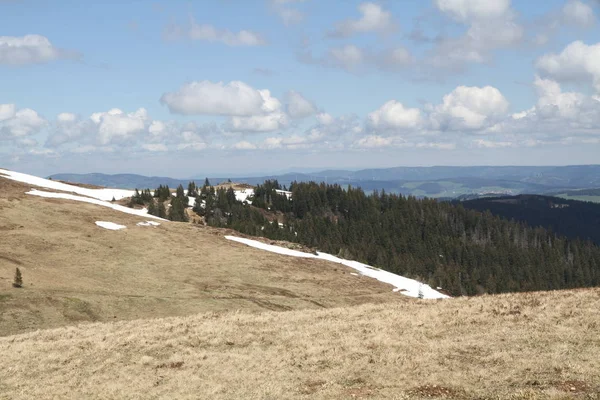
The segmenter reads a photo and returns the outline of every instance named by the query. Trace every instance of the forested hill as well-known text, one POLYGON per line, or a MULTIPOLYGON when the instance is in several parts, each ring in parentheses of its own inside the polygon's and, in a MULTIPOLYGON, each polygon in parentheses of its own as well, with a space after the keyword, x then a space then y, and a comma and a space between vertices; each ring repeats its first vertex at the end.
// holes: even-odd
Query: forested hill
POLYGON ((521 196, 507 197, 485 198, 465 201, 461 203, 465 208, 481 211, 489 210, 495 215, 524 222, 531 226, 543 226, 558 234, 573 238, 590 239, 600 246, 600 204, 596 203, 569 200, 553 197, 534 195, 519 195, 521 196))
POLYGON ((302 243, 326 252, 361 261, 401 275, 423 279, 434 287, 440 286, 456 295, 541 290, 596 286, 600 284, 600 249, 590 241, 572 240, 551 233, 542 228, 532 228, 522 223, 502 219, 489 213, 465 209, 462 205, 381 193, 366 194, 360 189, 349 188, 345 190, 341 186, 311 183, 294 183, 291 187, 291 198, 274 191, 281 188, 277 182, 268 181, 256 188, 253 205, 244 205, 222 190, 215 193, 215 199, 206 202, 207 206, 200 211, 212 226, 226 226, 247 234, 302 243))

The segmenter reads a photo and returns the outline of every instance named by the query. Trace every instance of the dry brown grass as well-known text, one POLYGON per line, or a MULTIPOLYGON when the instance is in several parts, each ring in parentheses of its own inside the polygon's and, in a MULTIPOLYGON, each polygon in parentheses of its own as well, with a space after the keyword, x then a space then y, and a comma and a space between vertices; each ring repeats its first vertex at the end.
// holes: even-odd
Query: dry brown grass
POLYGON ((320 261, 299 259, 268 253, 225 240, 224 231, 187 224, 165 222, 159 228, 137 227, 136 223, 145 219, 94 205, 58 199, 46 199, 24 194, 31 187, 0 177, 0 336, 91 321, 106 321, 189 315, 201 312, 242 310, 255 311, 332 307, 370 302, 397 301, 400 296, 391 292, 391 287, 368 278, 352 276, 349 268, 320 261), (129 227, 123 231, 109 231, 94 225, 99 220, 115 222, 129 227), (24 289, 13 289, 12 283, 16 266, 23 272, 24 289))
POLYGON ((598 399, 600 387, 600 341, 599 330, 600 289, 492 296, 435 301, 412 301, 334 309, 281 312, 217 314, 209 313, 185 317, 83 325, 0 338, 0 355, 3 367, 0 371, 0 398, 112 398, 135 399, 149 398, 274 399, 303 398, 311 399, 370 398, 419 399, 423 398, 478 399, 598 399))

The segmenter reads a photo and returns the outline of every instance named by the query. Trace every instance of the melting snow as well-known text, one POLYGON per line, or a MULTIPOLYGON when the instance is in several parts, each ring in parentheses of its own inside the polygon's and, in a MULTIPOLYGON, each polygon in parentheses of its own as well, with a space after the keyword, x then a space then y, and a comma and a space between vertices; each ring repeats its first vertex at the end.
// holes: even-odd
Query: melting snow
POLYGON ((134 209, 104 201, 96 199, 74 195, 66 193, 61 193, 47 192, 35 189, 25 193, 32 195, 48 198, 57 198, 77 201, 89 203, 111 208, 115 210, 129 214, 160 220, 164 220, 164 219, 148 214, 146 209, 134 209))
POLYGON ((243 202, 248 201, 249 203, 251 202, 247 200, 249 196, 250 197, 254 195, 254 189, 250 188, 246 188, 246 189, 235 190, 235 194, 237 201, 243 202))
POLYGON ((314 258, 343 264, 358 271, 363 275, 370 277, 382 282, 390 284, 395 287, 394 291, 412 297, 419 297, 419 292, 421 292, 424 299, 434 299, 449 298, 449 296, 445 295, 418 281, 407 278, 354 261, 342 259, 326 253, 319 252, 315 255, 285 248, 266 244, 259 241, 231 236, 225 236, 226 239, 245 244, 249 246, 279 254, 305 258, 314 258))
POLYGON ((76 193, 80 195, 89 197, 100 200, 111 201, 112 199, 119 200, 126 197, 130 197, 135 193, 134 191, 117 189, 92 189, 84 188, 55 181, 34 176, 2 169, 0 169, 0 176, 16 181, 30 184, 36 186, 66 192, 76 193))
POLYGON ((152 221, 143 221, 145 222, 140 222, 135 225, 140 226, 153 226, 155 227, 160 225, 160 223, 152 221))
POLYGON ((103 221, 96 221, 95 224, 100 227, 110 230, 119 230, 127 228, 125 227, 127 226, 120 225, 115 223, 103 221))

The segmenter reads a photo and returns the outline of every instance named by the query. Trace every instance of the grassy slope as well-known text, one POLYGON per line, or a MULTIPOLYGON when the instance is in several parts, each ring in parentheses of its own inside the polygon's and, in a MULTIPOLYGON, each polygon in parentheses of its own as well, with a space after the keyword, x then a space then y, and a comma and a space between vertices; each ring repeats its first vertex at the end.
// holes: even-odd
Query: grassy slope
POLYGON ((132 321, 71 327, 0 338, 0 354, 4 366, 0 371, 0 398, 193 398, 229 399, 234 398, 284 399, 289 398, 429 398, 434 395, 455 399, 597 399, 600 388, 599 289, 491 296, 437 301, 411 301, 324 310, 305 310, 285 312, 209 314, 175 318, 132 321))
POLYGON ((321 261, 299 259, 268 253, 228 241, 223 238, 224 231, 187 224, 165 222, 157 228, 135 226, 144 219, 93 205, 57 199, 45 199, 24 194, 30 187, 0 177, 0 336, 37 329, 57 327, 87 321, 102 321, 188 315, 201 312, 241 310, 256 311, 330 307, 375 302, 405 300, 402 296, 391 292, 391 287, 371 279, 350 275, 351 269, 321 261), (121 231, 110 231, 98 227, 93 223, 99 220, 127 225, 128 229, 121 231), (15 289, 11 286, 16 266, 22 270, 25 289, 15 289))

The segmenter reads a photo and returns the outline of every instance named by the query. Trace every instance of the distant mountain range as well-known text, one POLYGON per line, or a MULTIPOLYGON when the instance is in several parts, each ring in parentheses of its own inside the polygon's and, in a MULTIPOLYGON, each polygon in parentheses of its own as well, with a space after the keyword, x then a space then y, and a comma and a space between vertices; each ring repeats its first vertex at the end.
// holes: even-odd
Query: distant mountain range
MULTIPOLYGON (((236 182, 254 184, 261 183, 268 179, 276 179, 282 184, 287 186, 294 181, 312 181, 334 183, 359 187, 366 191, 381 190, 420 197, 451 198, 466 196, 534 194, 556 193, 578 189, 600 188, 600 165, 581 165, 579 166, 489 166, 455 167, 440 166, 428 167, 401 167, 353 171, 343 170, 328 170, 311 173, 291 173, 254 177, 234 178, 236 182)), ((97 173, 89 174, 66 174, 51 175, 53 179, 118 188, 155 188, 161 184, 175 187, 180 184, 187 185, 190 179, 177 179, 166 177, 150 177, 132 174, 122 174, 110 175, 97 173)), ((218 183, 228 179, 220 177, 209 177, 212 183, 218 183)), ((204 182, 204 176, 193 180, 199 183, 204 182)))

